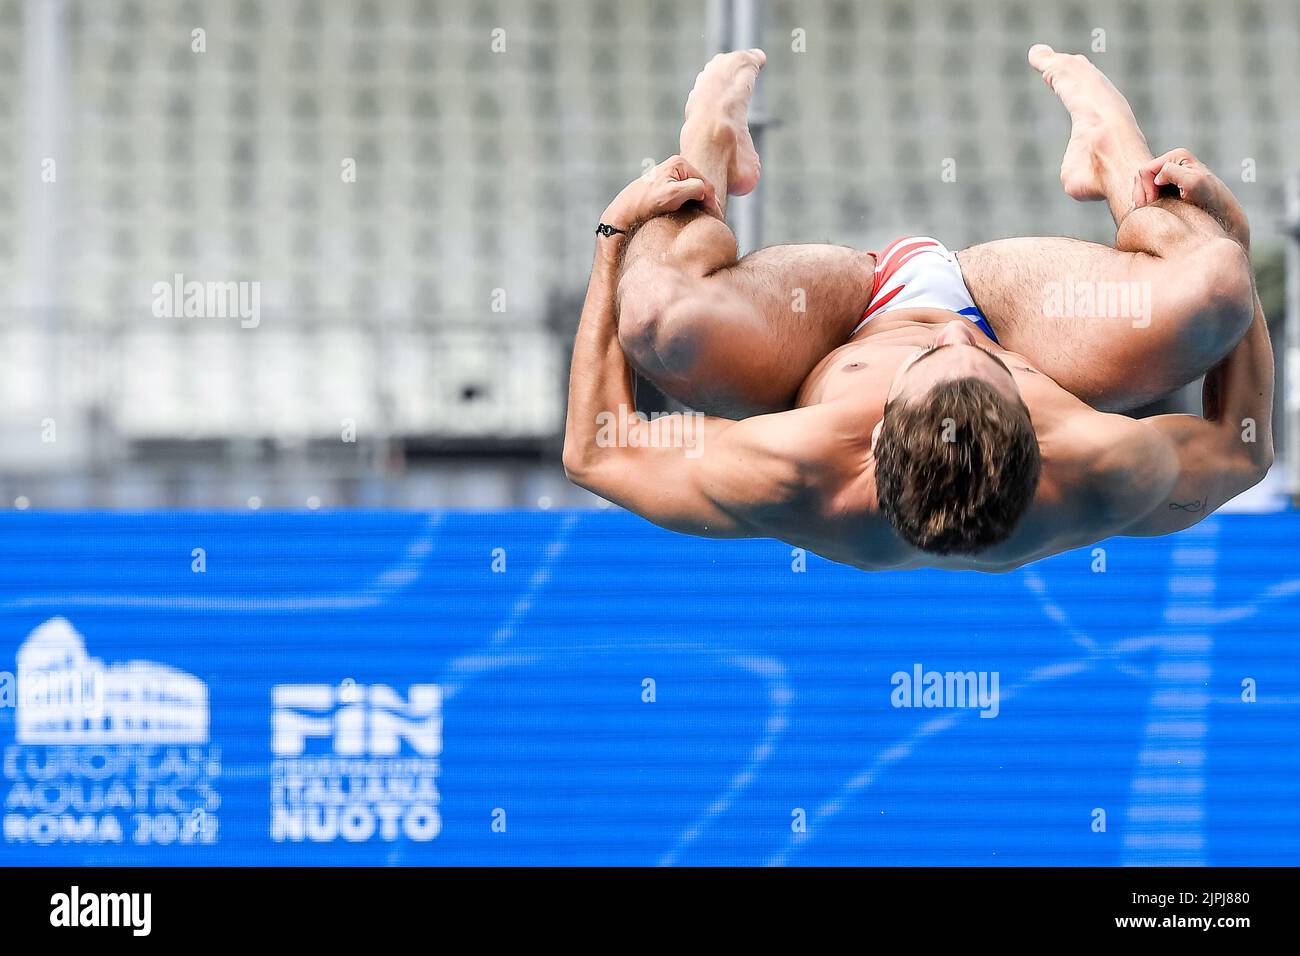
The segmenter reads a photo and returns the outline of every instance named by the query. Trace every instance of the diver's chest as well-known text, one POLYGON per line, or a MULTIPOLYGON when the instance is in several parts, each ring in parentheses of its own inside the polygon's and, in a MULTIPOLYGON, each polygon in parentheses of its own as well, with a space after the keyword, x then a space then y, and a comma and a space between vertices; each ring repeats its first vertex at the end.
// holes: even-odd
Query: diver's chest
POLYGON ((897 370, 916 349, 863 342, 842 346, 825 357, 808 375, 797 396, 796 403, 799 407, 827 402, 849 395, 866 399, 874 396, 883 404, 897 370))

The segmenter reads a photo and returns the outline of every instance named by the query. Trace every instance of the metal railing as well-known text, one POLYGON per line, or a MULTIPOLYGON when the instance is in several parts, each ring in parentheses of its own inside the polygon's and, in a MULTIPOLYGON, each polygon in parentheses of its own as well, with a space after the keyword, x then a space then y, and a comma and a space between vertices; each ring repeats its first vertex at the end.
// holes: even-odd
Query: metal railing
POLYGON ((1284 440, 1282 452, 1285 470, 1286 491, 1293 503, 1300 504, 1300 170, 1287 180, 1285 211, 1286 252, 1285 257, 1286 308, 1284 329, 1283 364, 1284 376, 1281 385, 1284 395, 1282 433, 1284 440))

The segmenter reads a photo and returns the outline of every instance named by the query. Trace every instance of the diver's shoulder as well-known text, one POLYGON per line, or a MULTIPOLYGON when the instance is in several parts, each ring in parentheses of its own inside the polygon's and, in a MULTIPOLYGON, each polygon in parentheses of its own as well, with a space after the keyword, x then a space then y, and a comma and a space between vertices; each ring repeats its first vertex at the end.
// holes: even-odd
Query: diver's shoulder
POLYGON ((1098 527, 1114 529, 1146 513, 1162 499, 1178 472, 1177 457, 1166 438, 1148 423, 1123 415, 1089 410, 1089 414, 1076 416, 1057 436, 1055 443, 1059 460, 1053 470, 1054 479, 1062 493, 1075 500, 1080 508, 1098 527))

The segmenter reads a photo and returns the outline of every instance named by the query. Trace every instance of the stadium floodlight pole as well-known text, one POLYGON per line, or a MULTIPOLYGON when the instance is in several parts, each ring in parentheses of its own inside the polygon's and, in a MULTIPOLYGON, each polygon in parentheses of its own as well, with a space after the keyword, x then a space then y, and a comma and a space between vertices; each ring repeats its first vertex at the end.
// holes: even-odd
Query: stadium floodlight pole
POLYGON ((1285 272, 1286 308, 1284 324, 1284 422, 1283 429, 1286 490, 1293 504, 1300 504, 1300 169, 1289 177, 1286 186, 1286 239, 1285 272))
POLYGON ((728 49, 732 9, 732 0, 709 0, 706 10, 705 33, 705 57, 709 58, 728 49))
MULTIPOLYGON (((705 32, 706 58, 722 52, 760 47, 763 0, 709 0, 706 10, 705 32)), ((742 256, 761 247, 761 207, 759 199, 761 185, 747 197, 732 197, 728 202, 729 217, 742 256)), ((749 126, 755 147, 761 156, 763 148, 763 131, 768 122, 761 80, 750 103, 749 126)))
POLYGON ((68 34, 71 12, 64 0, 27 0, 24 9, 25 150, 22 180, 25 186, 22 192, 24 231, 22 243, 29 261, 19 295, 20 304, 34 310, 42 339, 41 355, 47 395, 53 397, 55 407, 61 407, 68 398, 57 346, 61 322, 58 265, 60 261, 58 229, 67 188, 50 185, 60 181, 58 174, 69 175, 65 158, 71 154, 68 117, 72 116, 67 83, 70 65, 68 34), (36 185, 37 176, 45 180, 36 185))
MULTIPOLYGON (((747 196, 733 198, 729 203, 733 227, 738 243, 740 256, 762 247, 761 180, 759 186, 747 196)), ((732 41, 729 48, 735 50, 750 49, 761 45, 761 28, 764 0, 731 0, 730 30, 732 41)), ((749 114, 749 127, 755 147, 761 158, 764 145, 764 130, 768 122, 764 84, 760 78, 751 102, 749 114)))

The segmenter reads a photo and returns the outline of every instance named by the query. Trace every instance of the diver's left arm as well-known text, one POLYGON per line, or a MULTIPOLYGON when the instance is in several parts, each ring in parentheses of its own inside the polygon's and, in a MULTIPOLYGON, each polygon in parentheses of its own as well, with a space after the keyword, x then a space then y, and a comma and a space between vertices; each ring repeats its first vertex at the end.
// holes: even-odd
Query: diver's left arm
POLYGON ((1204 417, 1189 415, 1160 415, 1135 423, 1148 433, 1134 445, 1135 472, 1149 474, 1154 488, 1163 483, 1164 491, 1155 495, 1150 509, 1141 518, 1117 532, 1136 536, 1172 533, 1193 525, 1263 479, 1273 462, 1272 412, 1274 381, 1273 354, 1264 315, 1257 296, 1251 326, 1237 347, 1205 376, 1203 399, 1204 417))
MULTIPOLYGON (((718 537, 760 536, 758 516, 774 512, 800 492, 805 478, 796 457, 809 435, 817 434, 818 410, 802 409, 736 421, 688 413, 647 420, 635 411, 632 373, 618 339, 616 291, 625 236, 598 236, 593 268, 574 346, 563 458, 566 473, 573 482, 654 522, 682 532, 718 537)), ((697 200, 716 210, 706 183, 691 176, 691 169, 678 156, 657 168, 653 177, 632 183, 606 211, 601 221, 629 231, 646 218, 697 200)))
POLYGON ((618 341, 615 300, 619 249, 603 235, 598 245, 590 283, 574 347, 563 458, 566 474, 573 482, 660 525, 682 532, 713 537, 761 536, 750 517, 777 509, 796 495, 802 480, 798 464, 791 456, 822 428, 808 421, 815 409, 802 409, 736 421, 684 412, 648 419, 635 411, 632 373, 618 341))

